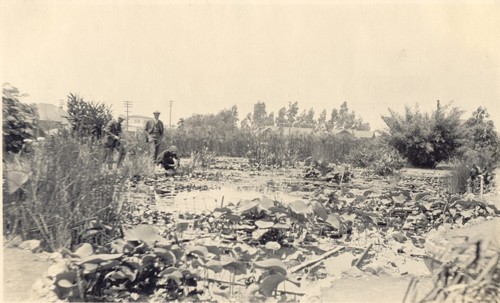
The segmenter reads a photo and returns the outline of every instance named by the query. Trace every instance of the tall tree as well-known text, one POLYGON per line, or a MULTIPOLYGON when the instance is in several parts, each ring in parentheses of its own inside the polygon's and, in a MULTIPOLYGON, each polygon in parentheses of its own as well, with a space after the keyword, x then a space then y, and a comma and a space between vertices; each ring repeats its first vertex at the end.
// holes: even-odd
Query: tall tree
POLYGON ((35 107, 20 102, 19 98, 20 98, 26 95, 19 93, 19 90, 8 83, 4 83, 2 87, 2 101, 3 105, 2 109, 3 133, 3 151, 17 153, 21 150, 25 139, 33 139, 36 135, 36 131, 38 115, 35 107))
POLYGON ((294 103, 289 102, 289 106, 286 112, 286 120, 287 126, 291 127, 294 126, 295 120, 296 122, 296 117, 298 113, 299 108, 298 107, 298 102, 294 102, 294 103))
POLYGON ((280 109, 276 118, 276 125, 280 127, 282 127, 286 126, 287 122, 286 115, 287 111, 285 107, 280 108, 280 109))

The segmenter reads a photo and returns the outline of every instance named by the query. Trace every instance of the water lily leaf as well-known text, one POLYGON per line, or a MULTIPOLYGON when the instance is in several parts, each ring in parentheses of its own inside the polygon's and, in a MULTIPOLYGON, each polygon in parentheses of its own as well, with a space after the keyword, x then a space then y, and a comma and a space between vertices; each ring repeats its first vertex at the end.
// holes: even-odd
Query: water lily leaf
POLYGON ((392 197, 393 201, 396 203, 403 204, 406 200, 406 196, 402 194, 397 195, 393 196, 392 197))
POLYGON ((225 214, 224 218, 225 218, 230 221, 236 222, 241 221, 241 216, 236 214, 225 214))
POLYGON ((237 213, 242 214, 243 214, 252 210, 256 208, 260 204, 259 201, 253 200, 245 200, 240 202, 236 211, 237 213))
POLYGON ((6 171, 6 183, 8 191, 9 194, 13 194, 15 192, 25 184, 29 179, 29 174, 19 171, 6 171))
POLYGON ((274 275, 271 275, 264 278, 261 283, 260 286, 259 290, 261 294, 267 297, 268 297, 272 296, 278 285, 282 282, 286 280, 286 277, 282 275, 278 274, 274 275))
POLYGON ((147 254, 142 256, 142 262, 143 266, 147 266, 151 263, 155 261, 156 257, 156 255, 152 254, 147 254))
POLYGON ((216 260, 209 260, 205 265, 205 267, 217 273, 221 272, 223 268, 221 262, 216 260))
POLYGON ((341 224, 341 219, 339 215, 337 214, 330 214, 327 219, 326 222, 333 227, 338 230, 340 230, 341 224))
POLYGON ((181 284, 181 280, 183 277, 183 273, 176 268, 172 268, 172 267, 166 269, 159 274, 160 277, 163 277, 167 279, 167 280, 171 279, 175 281, 177 284, 181 284))
POLYGON ((213 245, 207 245, 206 247, 209 253, 216 255, 221 255, 222 253, 222 251, 220 247, 213 245))
POLYGON ((48 269, 48 273, 46 274, 50 277, 55 277, 60 274, 66 272, 67 268, 64 264, 58 263, 51 265, 48 269))
POLYGON ((292 211, 297 214, 307 215, 307 214, 311 213, 311 210, 306 203, 300 200, 297 200, 290 203, 289 206, 292 211))
MULTIPOLYGON (((114 267, 118 265, 119 263, 119 261, 117 260, 108 260, 110 261, 105 261, 99 264, 99 268, 102 270, 106 270, 114 267)), ((88 264, 92 264, 90 263, 85 263, 88 264)))
POLYGON ((120 280, 122 280, 127 279, 127 275, 120 270, 116 270, 118 271, 112 271, 105 275, 105 279, 120 280))
POLYGON ((268 210, 272 207, 274 206, 274 201, 266 197, 264 197, 260 199, 260 202, 259 207, 264 210, 268 210))
POLYGON ((198 255, 204 257, 206 257, 208 254, 209 253, 207 248, 205 246, 197 245, 195 246, 186 246, 186 254, 193 254, 198 255))
POLYGON ((274 222, 259 220, 255 222, 255 225, 260 228, 264 229, 272 227, 274 224, 274 222))
POLYGON ((286 223, 277 223, 275 224, 274 224, 273 228, 276 229, 290 229, 291 227, 292 226, 286 223))
POLYGON ((229 271, 235 275, 242 275, 247 273, 245 265, 240 262, 236 261, 234 261, 223 265, 223 269, 224 269, 229 271))
POLYGON ((96 263, 98 264, 103 262, 106 261, 117 259, 123 256, 123 254, 97 254, 95 255, 91 255, 87 257, 84 258, 77 263, 78 264, 80 265, 86 263, 96 263))
POLYGON ((56 281, 65 280, 69 281, 72 284, 74 284, 76 280, 76 272, 72 271, 64 271, 66 272, 62 272, 56 275, 55 278, 56 281))
POLYGON ((415 201, 419 201, 423 199, 425 197, 429 195, 431 193, 425 192, 421 192, 423 193, 419 193, 415 195, 415 201))
POLYGON ((135 281, 135 280, 137 276, 137 271, 133 271, 127 266, 120 266, 120 271, 124 273, 128 279, 132 282, 135 281))
POLYGON ((276 272, 278 273, 286 276, 287 273, 286 266, 281 260, 277 259, 268 259, 260 261, 254 262, 254 265, 258 268, 271 269, 276 272))
POLYGON ((270 241, 265 244, 265 248, 271 250, 278 250, 282 247, 281 246, 278 242, 270 241))
POLYGON ((89 274, 93 273, 98 269, 99 265, 97 264, 89 263, 85 263, 84 265, 83 263, 84 273, 85 274, 89 274))
POLYGON ((119 239, 113 240, 110 245, 112 249, 118 253, 128 253, 132 251, 133 251, 134 247, 135 246, 121 238, 119 239))
POLYGON ((473 208, 477 206, 484 208, 489 207, 487 206, 489 205, 484 202, 476 200, 472 200, 468 199, 470 200, 457 200, 455 204, 460 205, 465 209, 473 208))
POLYGON ((259 229, 252 232, 252 239, 255 240, 260 240, 260 239, 263 235, 267 233, 267 230, 263 229, 259 229))
POLYGON ((168 264, 170 264, 172 265, 176 263, 176 258, 175 254, 168 250, 164 248, 155 247, 153 250, 154 254, 155 254, 168 264))
POLYGON ((469 219, 473 217, 473 210, 471 209, 463 211, 460 212, 460 213, 465 219, 469 219))
POLYGON ((78 257, 81 258, 87 257, 93 254, 94 252, 92 245, 88 243, 85 243, 82 245, 77 249, 75 251, 73 254, 73 255, 78 257))
POLYGON ((65 279, 62 279, 57 282, 57 285, 63 288, 70 288, 76 285, 71 282, 65 279))
POLYGON ((242 224, 244 225, 239 225, 235 227, 235 230, 252 230, 256 228, 257 227, 246 224, 242 224))
POLYGON ((320 203, 317 201, 312 201, 311 204, 313 208, 314 214, 324 220, 326 220, 328 216, 328 212, 326 208, 320 203))
POLYGON ((154 246, 155 242, 163 240, 158 233, 157 229, 148 225, 142 224, 133 227, 132 229, 128 229, 124 230, 125 239, 131 241, 141 241, 145 243, 149 246, 154 246))

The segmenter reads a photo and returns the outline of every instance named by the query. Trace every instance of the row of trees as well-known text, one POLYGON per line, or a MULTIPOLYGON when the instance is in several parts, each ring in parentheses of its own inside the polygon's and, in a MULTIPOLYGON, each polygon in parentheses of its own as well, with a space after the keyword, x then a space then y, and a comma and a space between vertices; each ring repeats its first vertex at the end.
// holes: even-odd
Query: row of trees
POLYGON ((335 108, 332 110, 329 119, 327 116, 327 111, 324 109, 316 120, 315 116, 315 112, 313 108, 305 109, 299 114, 299 109, 298 102, 289 103, 288 108, 282 107, 278 112, 277 116, 272 112, 268 114, 266 110, 266 104, 263 102, 259 102, 254 105, 253 113, 248 113, 241 123, 241 128, 260 128, 268 126, 290 127, 313 128, 318 131, 328 131, 332 129, 368 130, 370 130, 369 123, 363 123, 362 117, 356 117, 355 111, 349 111, 347 102, 343 102, 339 109, 335 108))

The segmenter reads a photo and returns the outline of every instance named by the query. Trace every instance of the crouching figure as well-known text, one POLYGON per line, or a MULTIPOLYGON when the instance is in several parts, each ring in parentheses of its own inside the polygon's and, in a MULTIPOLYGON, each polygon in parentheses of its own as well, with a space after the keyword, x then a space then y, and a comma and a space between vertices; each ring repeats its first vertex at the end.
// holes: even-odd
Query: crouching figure
POLYGON ((180 166, 180 159, 177 154, 177 147, 175 146, 170 146, 168 149, 159 154, 157 160, 160 164, 167 172, 167 174, 174 174, 180 166))

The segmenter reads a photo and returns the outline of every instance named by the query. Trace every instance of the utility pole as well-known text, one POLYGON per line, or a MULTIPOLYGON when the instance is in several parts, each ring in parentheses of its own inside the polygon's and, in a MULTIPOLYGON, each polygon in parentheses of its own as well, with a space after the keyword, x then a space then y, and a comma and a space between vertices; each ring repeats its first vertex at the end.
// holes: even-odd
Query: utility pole
POLYGON ((132 106, 132 101, 124 101, 124 105, 126 110, 126 129, 128 132, 129 120, 129 110, 132 106))
POLYGON ((173 101, 171 99, 170 101, 170 105, 169 120, 169 128, 173 127, 172 126, 171 124, 172 112, 172 105, 173 101))

